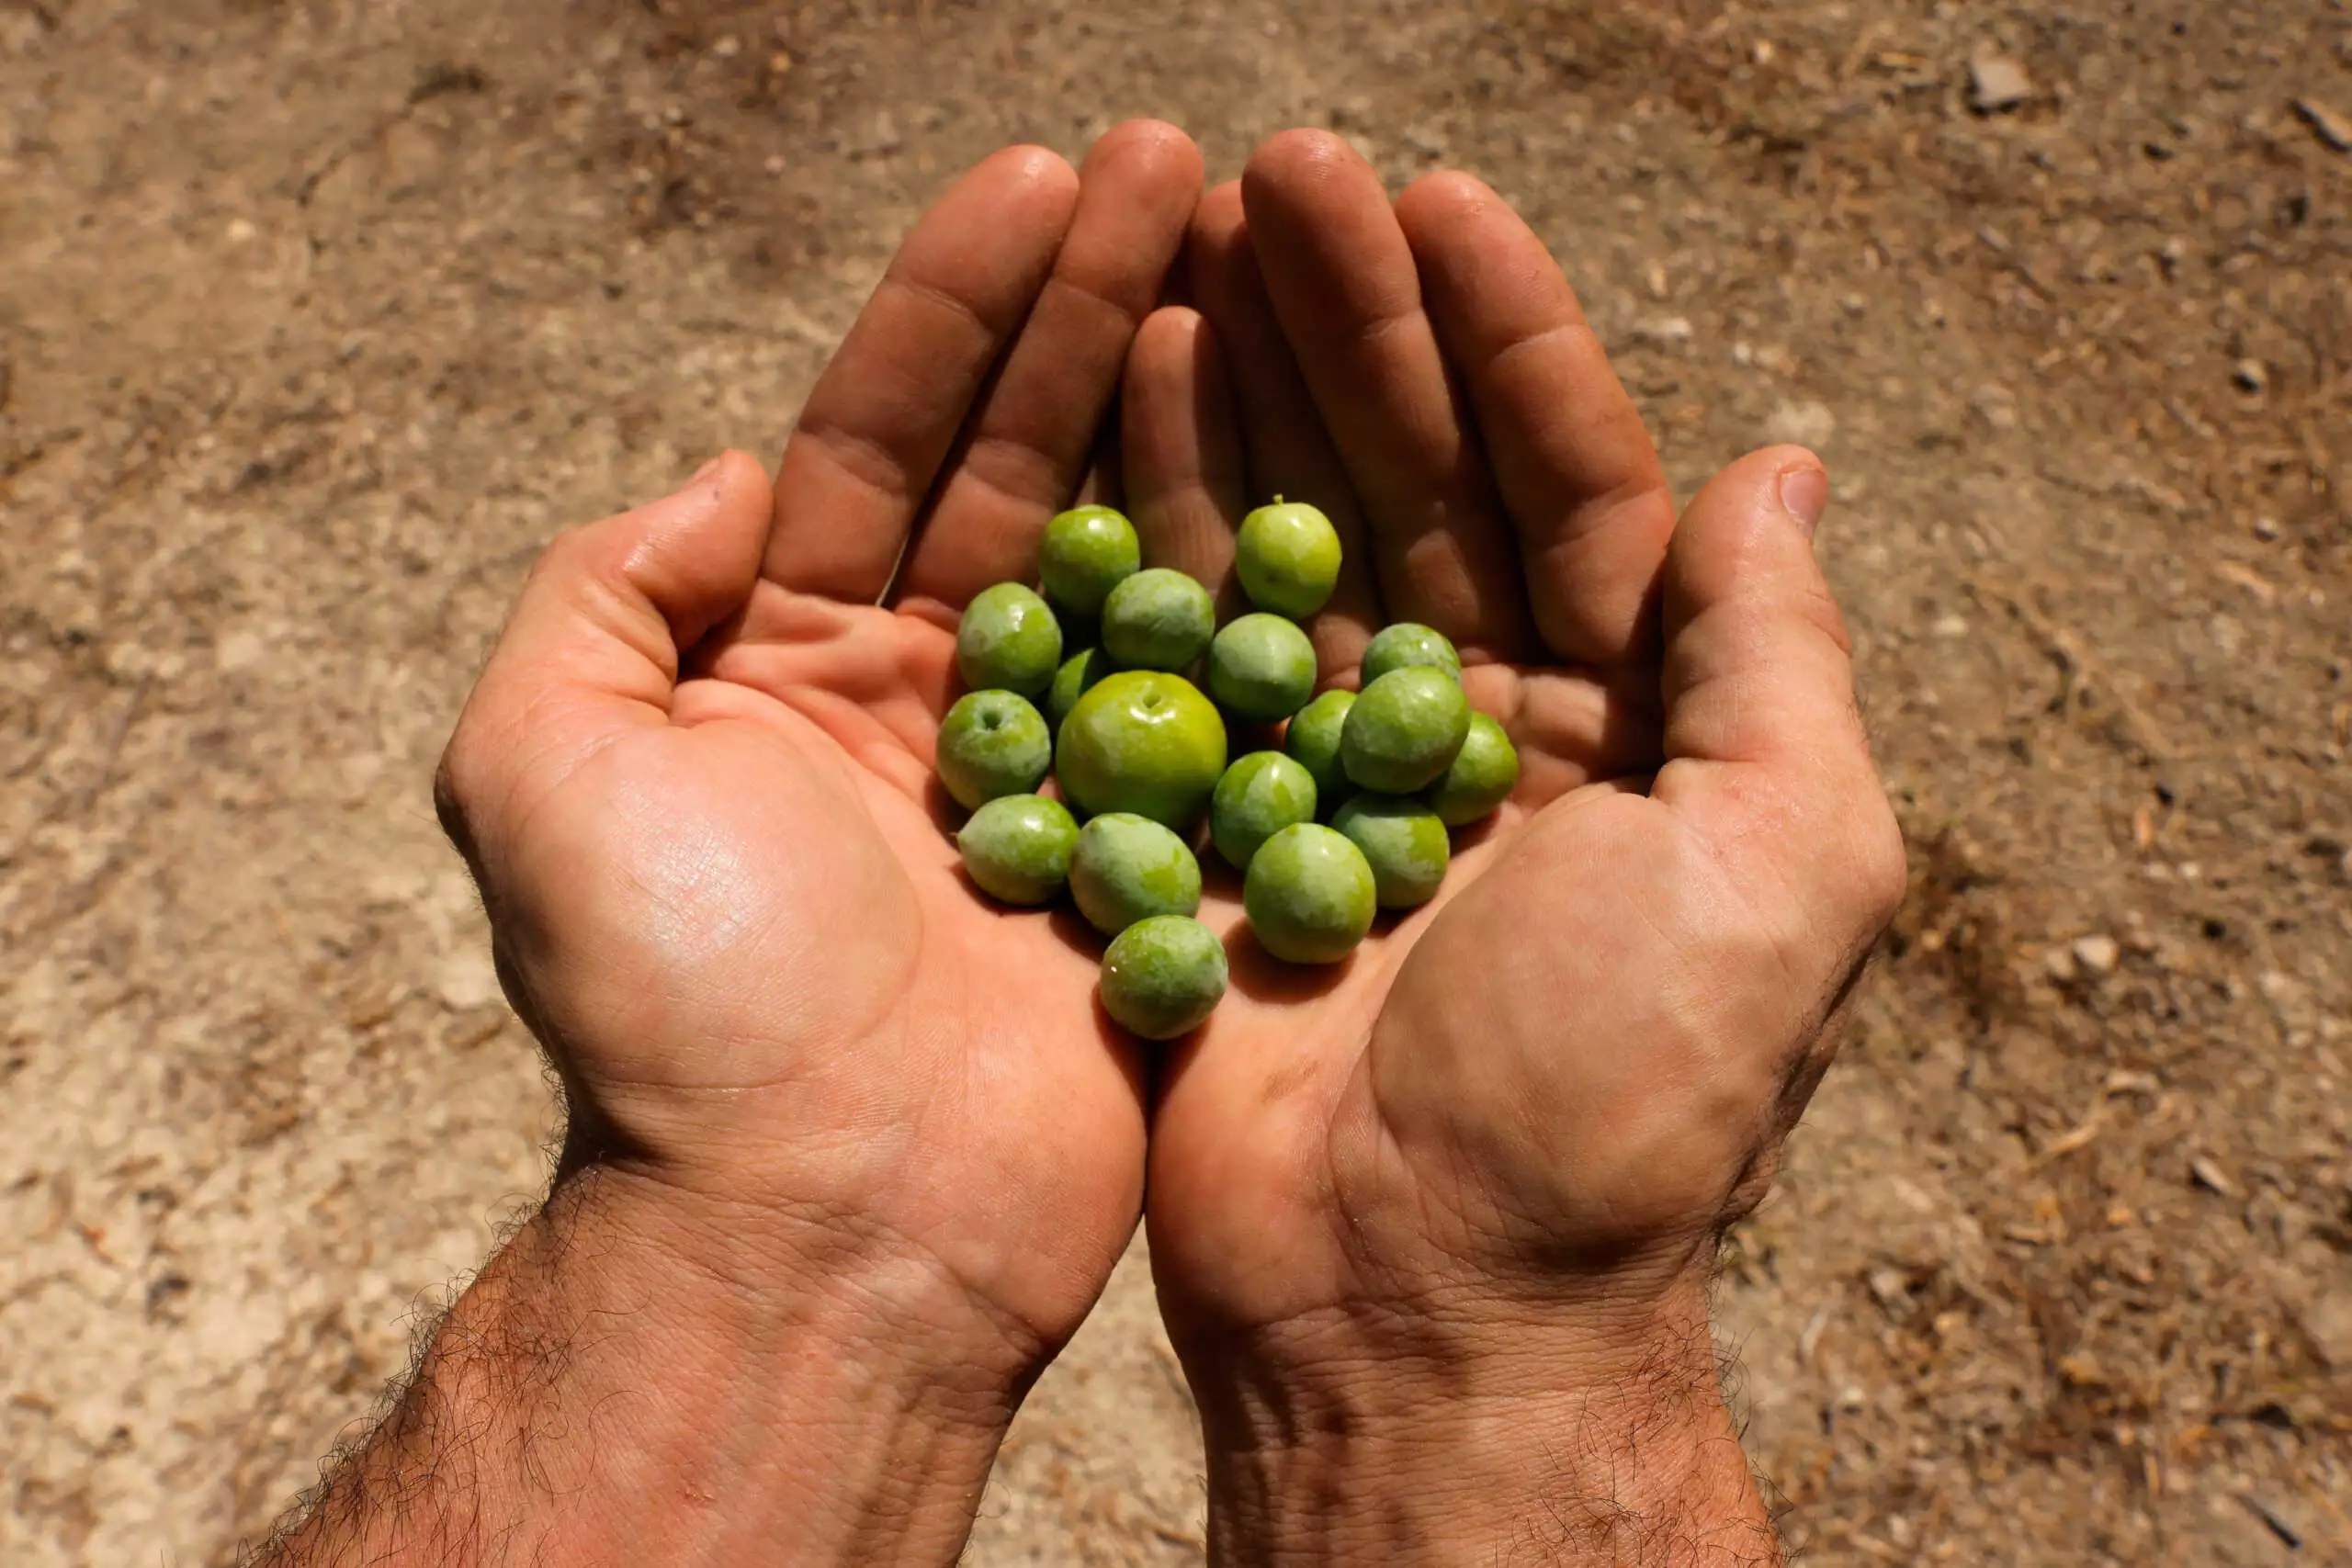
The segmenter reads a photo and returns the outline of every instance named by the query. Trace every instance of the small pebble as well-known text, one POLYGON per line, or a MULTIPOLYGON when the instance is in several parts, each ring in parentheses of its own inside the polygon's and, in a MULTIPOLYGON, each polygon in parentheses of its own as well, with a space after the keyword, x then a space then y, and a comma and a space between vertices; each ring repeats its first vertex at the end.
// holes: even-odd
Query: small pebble
POLYGON ((2118 965, 2120 954, 2119 944, 2112 937, 2102 934, 2093 934, 2077 939, 2072 945, 2073 955, 2083 969, 2094 975, 2103 976, 2112 973, 2118 965))
POLYGON ((2007 111, 2029 102, 2034 96, 2033 83, 2024 66, 2015 60, 1996 55, 1980 55, 1970 63, 1970 104, 1978 113, 1989 115, 2007 111))

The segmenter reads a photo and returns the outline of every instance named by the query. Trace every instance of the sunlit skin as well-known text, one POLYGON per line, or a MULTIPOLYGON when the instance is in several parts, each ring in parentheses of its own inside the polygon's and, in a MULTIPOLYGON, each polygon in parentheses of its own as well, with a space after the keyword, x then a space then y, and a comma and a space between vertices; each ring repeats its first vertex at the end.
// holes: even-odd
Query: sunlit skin
MULTIPOLYGON (((923 1322, 1011 1405, 1094 1302, 1144 1209, 1162 1303, 1209 1427, 1213 1552, 1235 1562, 1291 1519, 1261 1416, 1272 1405, 1426 1409, 1432 1388, 1478 1399, 1607 1385, 1659 1351, 1706 1359, 1703 1288, 1716 1230, 1763 1190, 1781 1138, 1827 1062, 1831 1014, 1902 886, 1902 855, 1855 714, 1844 634, 1809 548, 1826 483, 1810 454, 1781 447, 1735 463, 1678 517, 1655 452, 1551 256, 1501 200, 1466 175, 1430 175, 1392 203, 1371 169, 1333 137, 1295 131, 1260 148, 1242 180, 1202 195, 1199 153, 1172 129, 1139 121, 1107 135, 1079 173, 1035 148, 987 160, 926 214, 807 403, 775 475, 732 453, 668 500, 571 535, 548 552, 467 710, 444 770, 444 810, 481 879, 511 995, 561 1066, 574 1113, 566 1168, 612 1171, 665 1212, 725 1215, 730 1256, 799 1258, 820 1243, 935 1287, 923 1322), (1439 897, 1328 968, 1275 964, 1238 930, 1238 878, 1216 876, 1200 913, 1232 954, 1231 989, 1206 1025, 1173 1048, 1138 1046, 1095 1006, 1097 948, 1066 916, 1005 909, 964 879, 933 762, 939 721, 955 696, 956 615, 983 587, 1031 575, 1045 523, 1082 493, 1121 383, 1123 498, 1150 563, 1187 570, 1231 601, 1232 531, 1250 503, 1281 492, 1329 513, 1347 552, 1336 594, 1310 627, 1325 683, 1350 682, 1368 635, 1388 620, 1427 623, 1460 646, 1472 703, 1506 724, 1522 761, 1517 790, 1487 827, 1463 837, 1439 897), (1198 309, 1156 307, 1180 265, 1198 309)), ((1657 1450, 1661 1506, 1692 1473, 1728 1518, 1758 1517, 1726 1427, 1705 1417, 1689 1444, 1657 1450)), ((1513 1481, 1473 1443, 1454 1472, 1513 1481)), ((721 1548, 762 1538, 702 1520, 721 1548)), ((925 1539, 953 1560, 949 1518, 925 1539)))
POLYGON ((920 1252, 1005 1338, 1003 1364, 1026 1370, 1075 1329, 1136 1226, 1144 1173, 1146 1058, 1093 1008, 1097 955, 1042 913, 1012 912, 972 891, 951 836, 958 813, 932 775, 939 722, 956 694, 956 613, 982 587, 1033 573, 1038 536, 1081 480, 1135 326, 1157 298, 1199 193, 1199 154, 1174 129, 1141 121, 1104 139, 1080 176, 1049 152, 1014 148, 981 164, 922 220, 806 405, 773 486, 755 460, 737 453, 646 514, 559 544, 542 579, 568 567, 571 604, 527 598, 452 745, 449 776, 502 921, 503 957, 537 1023, 582 1086, 577 1158, 614 1154, 661 1183, 861 1227, 920 1252), (540 615, 578 617, 577 648, 518 649, 540 615), (948 457, 975 399, 983 399, 976 438, 948 457))
POLYGON ((1366 1301, 1476 1316, 1482 1287, 1498 1320, 1607 1289, 1634 1321, 1697 1322, 1716 1228, 1759 1192, 1779 1139, 1827 1057, 1822 1022, 1901 890, 1901 849, 1856 717, 1844 634, 1787 494, 1817 516, 1826 484, 1811 454, 1781 447, 1734 464, 1678 518, 1656 452, 1553 258, 1509 207, 1468 175, 1430 175, 1391 205, 1370 167, 1334 137, 1293 131, 1260 148, 1242 181, 1211 191, 1195 220, 1188 267, 1198 311, 1171 308, 1146 325, 1127 373, 1126 482, 1148 553, 1217 581, 1231 552, 1204 519, 1238 520, 1254 495, 1312 498, 1339 525, 1348 556, 1337 597, 1314 628, 1328 683, 1345 680, 1379 626, 1412 619, 1458 645, 1473 705, 1502 720, 1521 752, 1519 786, 1488 828, 1464 835, 1435 900, 1379 930, 1336 975, 1238 964, 1233 995, 1168 1073, 1153 1125, 1150 1231, 1155 1268, 1181 1348, 1268 1356, 1332 1338, 1366 1301))

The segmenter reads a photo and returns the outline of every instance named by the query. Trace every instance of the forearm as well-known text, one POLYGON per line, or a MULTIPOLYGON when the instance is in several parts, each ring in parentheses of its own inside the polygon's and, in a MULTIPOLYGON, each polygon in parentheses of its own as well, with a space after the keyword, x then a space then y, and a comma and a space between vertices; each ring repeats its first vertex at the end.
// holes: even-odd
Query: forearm
POLYGON ((723 1215, 679 1209, 608 1170, 572 1176, 461 1297, 434 1337, 403 1397, 373 1436, 324 1486, 303 1520, 263 1555, 255 1568, 338 1568, 344 1564, 632 1564, 952 1563, 960 1552, 1000 1438, 1030 1368, 928 1263, 815 1227, 797 1228, 790 1243, 739 1244, 723 1215))
POLYGON ((1693 1323, 1650 1325, 1623 1342, 1534 1321, 1513 1328, 1417 1325, 1404 1337, 1374 1322, 1310 1325, 1211 1358, 1234 1375, 1197 1379, 1208 1439, 1211 1561, 1227 1568, 1351 1564, 1608 1564, 1636 1568, 1749 1568, 1781 1562, 1773 1532, 1721 1393, 1702 1308, 1693 1323))

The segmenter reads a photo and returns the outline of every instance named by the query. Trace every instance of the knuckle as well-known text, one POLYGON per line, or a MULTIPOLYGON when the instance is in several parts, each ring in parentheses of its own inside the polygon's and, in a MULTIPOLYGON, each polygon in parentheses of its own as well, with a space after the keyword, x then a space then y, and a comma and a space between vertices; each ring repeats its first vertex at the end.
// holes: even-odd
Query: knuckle
POLYGON ((1859 896, 1873 931, 1890 921, 1907 893, 1908 862, 1905 840, 1898 820, 1882 795, 1863 831, 1859 864, 1859 896))
POLYGON ((572 526, 560 531, 549 540, 533 564, 529 575, 530 582, 573 575, 584 569, 592 540, 592 532, 589 526, 572 526))
POLYGON ((478 747, 473 741, 468 720, 463 717, 443 753, 434 775, 432 791, 436 818, 447 838, 470 863, 475 860, 479 841, 473 826, 481 792, 478 747))

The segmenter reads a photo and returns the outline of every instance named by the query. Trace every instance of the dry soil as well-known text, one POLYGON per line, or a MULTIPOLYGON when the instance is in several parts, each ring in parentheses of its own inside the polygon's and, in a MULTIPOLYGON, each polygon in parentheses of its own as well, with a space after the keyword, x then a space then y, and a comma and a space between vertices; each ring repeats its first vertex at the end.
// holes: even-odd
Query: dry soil
MULTIPOLYGON (((1728 1250, 1722 1317, 1743 1359, 1752 1450, 1813 1562, 2290 1564, 2352 1562, 2352 14, 2340 0, 1770 0, 1012 6, 602 0, 0 0, 0 1547, 8 1565, 232 1562, 405 1362, 409 1328, 541 1182, 551 1102, 526 1037, 501 1006, 470 890, 433 828, 427 774, 509 593, 550 531, 661 491, 724 443, 770 450, 909 220, 958 167, 1014 138, 1076 152, 1119 116, 1158 113, 1193 129, 1224 176, 1264 132, 1304 122, 1342 130, 1397 181, 1445 162, 1478 170, 1520 202, 1576 276, 1684 486, 1768 437, 1815 443, 1840 476, 1825 548, 1858 637, 1870 716, 1915 855, 1915 889, 1779 1194, 1728 1250)), ((1190 1415, 1135 1259, 1015 1429, 970 1552, 978 1563, 1196 1562, 1201 1503, 1190 1415)))

